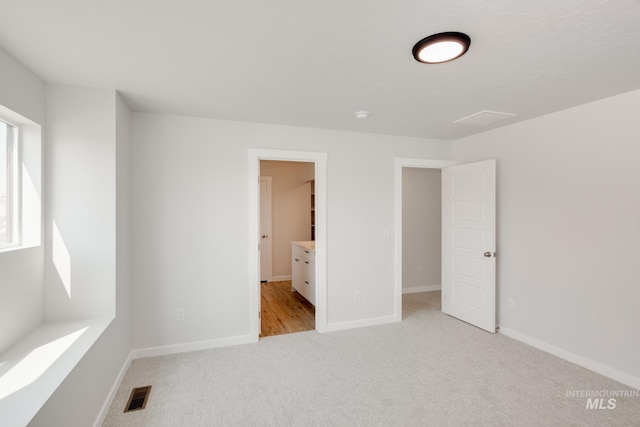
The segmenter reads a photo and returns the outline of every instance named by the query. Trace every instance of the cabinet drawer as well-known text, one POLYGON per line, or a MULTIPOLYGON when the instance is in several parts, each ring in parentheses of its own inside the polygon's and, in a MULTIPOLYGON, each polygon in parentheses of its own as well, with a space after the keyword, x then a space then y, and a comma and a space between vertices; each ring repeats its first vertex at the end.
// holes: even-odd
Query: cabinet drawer
POLYGON ((315 286, 312 280, 303 280, 300 286, 303 290, 304 291, 300 292, 311 304, 315 306, 315 286))
POLYGON ((292 254, 294 257, 296 256, 304 258, 308 260, 313 261, 315 260, 315 251, 303 247, 298 245, 292 245, 292 254))
POLYGON ((292 244, 292 286, 295 290, 312 304, 315 305, 315 251, 301 245, 296 244, 292 244))
POLYGON ((301 275, 299 277, 305 280, 309 280, 315 282, 315 263, 313 260, 305 259, 304 257, 300 257, 294 256, 294 264, 299 266, 301 275))
POLYGON ((301 293, 303 291, 300 286, 303 281, 305 274, 305 261, 302 257, 294 255, 292 259, 292 287, 301 293))

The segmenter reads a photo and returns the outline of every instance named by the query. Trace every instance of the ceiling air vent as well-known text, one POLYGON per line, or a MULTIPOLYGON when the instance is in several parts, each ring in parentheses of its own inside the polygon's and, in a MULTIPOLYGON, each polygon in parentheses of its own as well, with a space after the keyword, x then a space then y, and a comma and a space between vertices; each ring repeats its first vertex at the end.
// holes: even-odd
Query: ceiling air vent
POLYGON ((147 401, 151 388, 150 384, 149 386, 134 388, 131 393, 129 400, 125 408, 124 412, 128 412, 132 411, 141 410, 145 408, 147 401))
POLYGON ((479 126, 486 126, 504 120, 511 118, 517 115, 512 113, 499 112, 495 111, 484 110, 479 112, 478 112, 454 121, 453 123, 460 124, 479 126))

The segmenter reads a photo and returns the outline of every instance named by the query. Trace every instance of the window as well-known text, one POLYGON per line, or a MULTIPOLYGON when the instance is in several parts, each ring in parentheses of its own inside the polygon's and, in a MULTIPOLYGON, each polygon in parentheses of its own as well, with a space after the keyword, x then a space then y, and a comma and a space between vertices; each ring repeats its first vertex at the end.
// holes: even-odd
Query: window
POLYGON ((18 235, 17 230, 18 216, 17 212, 18 202, 17 179, 17 129, 18 128, 0 119, 0 248, 11 246, 18 244, 18 235))
POLYGON ((26 249, 41 245, 42 239, 42 131, 40 125, 0 104, 0 258, 2 253, 26 249))

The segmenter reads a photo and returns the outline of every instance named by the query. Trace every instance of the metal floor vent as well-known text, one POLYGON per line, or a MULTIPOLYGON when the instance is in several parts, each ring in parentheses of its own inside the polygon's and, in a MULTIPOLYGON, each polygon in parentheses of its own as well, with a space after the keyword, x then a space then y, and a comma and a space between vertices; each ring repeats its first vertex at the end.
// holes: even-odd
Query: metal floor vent
POLYGON ((124 412, 128 412, 132 411, 141 410, 145 408, 151 388, 150 384, 149 386, 134 388, 131 393, 130 397, 126 406, 124 412))

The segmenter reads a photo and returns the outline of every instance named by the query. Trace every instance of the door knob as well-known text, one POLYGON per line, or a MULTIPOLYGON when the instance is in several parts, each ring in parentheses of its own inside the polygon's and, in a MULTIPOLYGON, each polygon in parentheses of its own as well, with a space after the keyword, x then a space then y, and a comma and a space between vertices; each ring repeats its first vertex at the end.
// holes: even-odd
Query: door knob
POLYGON ((261 237, 261 238, 265 239, 263 238, 267 238, 267 235, 266 234, 262 234, 261 237))
POLYGON ((490 258, 492 255, 492 253, 490 252, 485 252, 484 255, 484 257, 486 257, 490 258))

